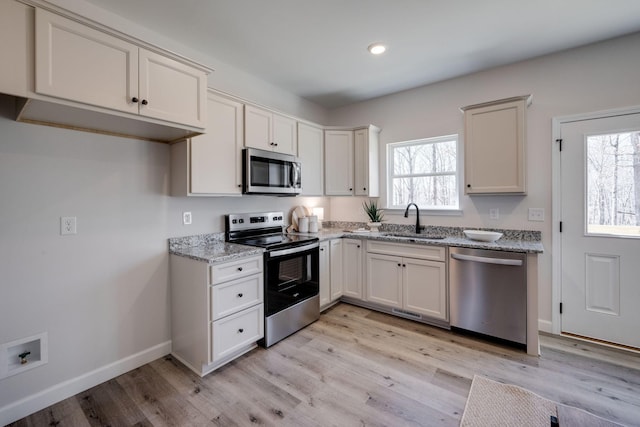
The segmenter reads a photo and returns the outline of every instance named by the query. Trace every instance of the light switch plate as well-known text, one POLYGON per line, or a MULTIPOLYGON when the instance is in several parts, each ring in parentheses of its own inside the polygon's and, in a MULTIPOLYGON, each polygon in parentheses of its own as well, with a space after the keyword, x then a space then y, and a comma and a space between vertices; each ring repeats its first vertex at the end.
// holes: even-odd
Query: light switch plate
POLYGON ((529 221, 533 221, 544 222, 545 212, 544 208, 529 208, 528 211, 528 219, 529 221))
POLYGON ((490 219, 494 220, 498 220, 499 218, 499 209, 497 208, 493 208, 489 210, 489 215, 490 219))

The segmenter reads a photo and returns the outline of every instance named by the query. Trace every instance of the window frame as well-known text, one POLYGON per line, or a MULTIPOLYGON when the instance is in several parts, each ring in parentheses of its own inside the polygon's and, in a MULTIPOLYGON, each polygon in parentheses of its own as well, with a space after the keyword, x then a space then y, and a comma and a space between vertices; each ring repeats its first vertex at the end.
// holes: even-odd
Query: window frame
POLYGON ((454 176, 456 181, 457 197, 457 206, 447 206, 441 207, 430 205, 419 206, 421 213, 440 215, 460 215, 462 212, 461 208, 462 186, 462 160, 461 143, 460 134, 452 134, 433 137, 429 137, 412 140, 394 142, 386 144, 386 208, 390 213, 399 212, 404 212, 405 206, 400 206, 392 205, 393 197, 393 179, 400 177, 419 177, 442 176, 454 176), (442 172, 424 173, 409 175, 394 175, 394 159, 393 152, 394 148, 404 146, 433 144, 452 141, 455 140, 456 151, 455 172, 442 172))

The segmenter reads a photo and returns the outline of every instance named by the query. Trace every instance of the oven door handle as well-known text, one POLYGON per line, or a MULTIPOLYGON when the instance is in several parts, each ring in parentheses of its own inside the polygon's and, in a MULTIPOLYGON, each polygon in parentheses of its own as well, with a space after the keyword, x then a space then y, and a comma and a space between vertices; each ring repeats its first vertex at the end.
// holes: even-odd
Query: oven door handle
POLYGON ((315 242, 313 243, 304 245, 292 248, 285 249, 272 251, 268 252, 270 258, 274 258, 279 256, 283 256, 297 253, 306 251, 320 247, 319 246, 319 242, 315 242))

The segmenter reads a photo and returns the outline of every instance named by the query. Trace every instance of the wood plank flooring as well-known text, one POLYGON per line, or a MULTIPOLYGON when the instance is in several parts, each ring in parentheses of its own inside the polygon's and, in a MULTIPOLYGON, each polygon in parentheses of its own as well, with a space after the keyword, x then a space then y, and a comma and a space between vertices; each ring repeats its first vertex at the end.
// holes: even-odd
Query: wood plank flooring
POLYGON ((542 336, 542 357, 529 357, 523 352, 440 329, 341 303, 323 314, 319 321, 268 349, 256 349, 201 379, 169 355, 17 421, 11 426, 272 426, 458 426, 473 377, 476 373, 498 381, 519 385, 549 399, 587 410, 606 419, 630 426, 640 426, 640 355, 555 336, 542 336))

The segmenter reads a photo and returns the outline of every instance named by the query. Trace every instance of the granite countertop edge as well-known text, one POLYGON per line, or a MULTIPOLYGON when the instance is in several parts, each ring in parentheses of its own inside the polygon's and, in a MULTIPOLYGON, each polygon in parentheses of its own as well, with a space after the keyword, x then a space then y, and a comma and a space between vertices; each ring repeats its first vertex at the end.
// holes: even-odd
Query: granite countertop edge
MULTIPOLYGON (((323 228, 317 233, 307 233, 306 235, 318 237, 320 241, 329 240, 339 238, 347 238, 384 241, 417 245, 436 246, 446 246, 503 251, 527 253, 543 253, 544 248, 540 240, 509 239, 504 237, 494 242, 489 242, 475 241, 464 237, 445 235, 445 239, 424 239, 408 241, 408 239, 391 236, 386 236, 384 232, 356 232, 347 230, 340 228, 323 228)), ((430 235, 426 233, 423 235, 430 235)))
MULTIPOLYGON (((353 231, 363 228, 361 223, 336 223, 327 224, 331 227, 324 227, 317 233, 304 233, 304 235, 315 237, 322 241, 340 238, 348 238, 384 241, 416 245, 435 246, 446 246, 537 254, 544 252, 539 232, 535 232, 512 230, 506 230, 502 238, 494 242, 486 242, 476 241, 465 238, 460 229, 442 227, 435 230, 427 230, 423 235, 432 235, 439 234, 446 237, 442 239, 424 239, 408 241, 407 239, 384 235, 388 232, 406 232, 407 228, 387 230, 380 232, 357 232, 353 231)), ((210 264, 225 262, 252 256, 264 254, 265 249, 251 246, 225 242, 223 233, 211 233, 198 235, 172 238, 169 239, 169 253, 210 264)))

